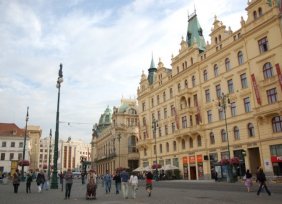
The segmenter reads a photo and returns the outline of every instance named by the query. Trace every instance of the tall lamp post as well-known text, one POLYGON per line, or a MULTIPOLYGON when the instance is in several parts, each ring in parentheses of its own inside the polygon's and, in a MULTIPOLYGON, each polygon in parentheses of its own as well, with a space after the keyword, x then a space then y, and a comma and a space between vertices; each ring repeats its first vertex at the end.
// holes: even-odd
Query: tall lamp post
POLYGON ((157 146, 156 133, 156 129, 158 126, 158 121, 153 118, 152 126, 153 128, 153 136, 155 140, 155 148, 156 162, 156 166, 155 164, 156 168, 156 180, 158 180, 158 169, 157 154, 157 146))
POLYGON ((117 138, 119 143, 119 168, 120 166, 120 144, 121 134, 118 134, 117 138))
POLYGON ((24 165, 25 155, 26 144, 27 130, 27 123, 29 118, 29 114, 28 110, 29 112, 29 107, 27 107, 26 119, 25 130, 24 140, 23 149, 23 153, 22 164, 22 168, 21 172, 22 176, 22 181, 26 180, 25 179, 24 174, 24 169, 25 163, 24 165))
POLYGON ((51 189, 58 189, 58 185, 57 170, 58 151, 59 130, 59 113, 60 95, 60 90, 61 84, 63 81, 63 74, 62 69, 63 65, 61 64, 60 63, 60 68, 59 70, 57 82, 56 86, 58 89, 58 98, 57 105, 56 122, 55 139, 54 150, 53 163, 53 167, 54 165, 53 171, 51 183, 51 189))
POLYGON ((52 129, 50 129, 49 140, 50 140, 49 143, 49 154, 48 169, 48 179, 50 179, 50 170, 51 156, 51 147, 52 133, 52 129))
MULTIPOLYGON (((227 119, 226 114, 226 109, 228 105, 230 102, 229 95, 227 94, 222 93, 220 97, 219 96, 218 106, 222 111, 223 109, 225 124, 225 128, 227 144, 228 154, 228 159, 230 160, 231 157, 230 152, 229 138, 228 133, 227 119)), ((231 166, 229 163, 227 166, 227 182, 231 182, 233 178, 231 166)))

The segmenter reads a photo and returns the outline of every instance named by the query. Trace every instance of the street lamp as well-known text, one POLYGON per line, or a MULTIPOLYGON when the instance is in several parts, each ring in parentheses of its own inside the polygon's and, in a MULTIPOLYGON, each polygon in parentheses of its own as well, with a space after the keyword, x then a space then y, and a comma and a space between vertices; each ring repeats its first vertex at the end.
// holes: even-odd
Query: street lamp
MULTIPOLYGON (((230 154, 230 147, 229 142, 228 129, 227 125, 226 110, 228 104, 230 104, 230 102, 229 95, 227 94, 222 93, 220 97, 219 98, 218 105, 219 109, 223 110, 224 114, 225 126, 226 138, 227 142, 228 154, 228 159, 230 160, 231 155, 230 154)), ((232 170, 230 164, 228 164, 227 167, 227 182, 231 182, 233 176, 232 174, 232 170)))
POLYGON ((119 143, 119 168, 120 166, 120 144, 121 134, 118 134, 117 138, 119 143))
POLYGON ((156 133, 156 129, 158 126, 158 121, 153 118, 152 126, 153 128, 153 136, 155 140, 155 148, 156 162, 156 166, 155 164, 156 168, 156 180, 158 180, 158 169, 157 154, 157 146, 156 133))
POLYGON ((50 179, 50 170, 51 156, 51 145, 52 133, 52 129, 50 129, 49 140, 50 138, 49 145, 49 154, 48 169, 48 179, 50 179))
POLYGON ((24 138, 23 151, 22 166, 21 175, 22 173, 22 181, 26 180, 25 179, 24 174, 24 169, 25 163, 24 165, 25 155, 26 144, 27 130, 27 124, 29 117, 29 112, 28 114, 29 108, 28 106, 27 108, 26 118, 25 133, 24 138))
POLYGON ((59 130, 59 113, 60 95, 60 90, 61 84, 63 81, 63 74, 62 69, 63 65, 61 64, 60 63, 60 68, 59 70, 57 82, 56 86, 58 89, 58 98, 57 105, 56 122, 55 139, 54 150, 53 163, 53 167, 54 165, 53 171, 51 183, 51 189, 58 189, 58 185, 57 170, 58 151, 59 130))

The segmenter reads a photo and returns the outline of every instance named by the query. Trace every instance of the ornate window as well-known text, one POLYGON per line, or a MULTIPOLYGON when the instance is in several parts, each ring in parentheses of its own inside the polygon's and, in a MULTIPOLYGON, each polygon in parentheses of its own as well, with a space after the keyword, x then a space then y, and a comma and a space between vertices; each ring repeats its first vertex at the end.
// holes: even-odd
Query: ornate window
POLYGON ((177 146, 176 141, 173 141, 173 150, 176 151, 177 151, 177 146))
POLYGON ((210 132, 210 144, 215 144, 215 137, 213 132, 210 132))
POLYGON ((268 51, 268 41, 267 37, 263 37, 265 38, 260 39, 258 42, 260 53, 264 53, 264 52, 268 51))
POLYGON ((248 131, 248 136, 251 137, 255 136, 254 127, 252 123, 248 123, 247 127, 248 131))
POLYGON ((237 56, 238 58, 238 64, 241 65, 244 63, 244 60, 242 51, 239 51, 237 56))
POLYGON ((208 79, 208 73, 206 69, 205 71, 204 69, 203 74, 204 81, 207 81, 208 79))
POLYGON ((197 143, 198 147, 201 147, 202 145, 202 140, 200 135, 198 135, 197 138, 197 143))
POLYGON ((267 93, 268 103, 271 104, 277 102, 277 95, 276 88, 271 88, 273 89, 270 89, 266 91, 267 93))
POLYGON ((226 132, 223 128, 221 131, 221 138, 222 142, 227 142, 227 137, 226 132))
POLYGON ((169 152, 169 143, 167 141, 166 146, 166 152, 169 152))
POLYGON ((267 62, 268 63, 265 63, 263 67, 263 71, 264 79, 265 79, 269 78, 273 76, 273 69, 271 63, 267 62))
POLYGON ((190 136, 189 140, 189 144, 190 148, 193 148, 193 140, 190 136))
POLYGON ((219 69, 217 64, 215 64, 214 67, 214 75, 216 78, 219 74, 219 69))
POLYGON ((225 65, 226 71, 229 71, 231 69, 231 65, 230 60, 231 59, 227 58, 225 60, 225 65))
POLYGON ((183 138, 181 142, 182 146, 182 150, 185 150, 186 146, 185 148, 185 140, 183 138))
POLYGON ((282 116, 275 116, 277 117, 273 117, 272 120, 272 125, 273 131, 274 133, 281 132, 282 132, 282 116))
POLYGON ((234 134, 234 139, 236 140, 240 140, 240 132, 238 127, 236 125, 233 130, 234 134))

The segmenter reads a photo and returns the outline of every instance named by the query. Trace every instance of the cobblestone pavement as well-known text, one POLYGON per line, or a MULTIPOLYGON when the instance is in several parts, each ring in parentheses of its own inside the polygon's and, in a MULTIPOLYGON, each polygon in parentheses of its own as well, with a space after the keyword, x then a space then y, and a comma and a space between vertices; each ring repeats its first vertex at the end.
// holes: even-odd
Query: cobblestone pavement
POLYGON ((247 193, 246 190, 241 183, 231 184, 205 182, 201 182, 201 184, 184 182, 182 181, 165 182, 161 181, 153 185, 154 187, 151 198, 148 196, 145 190, 145 186, 143 181, 141 182, 138 190, 136 199, 124 199, 121 194, 117 195, 115 193, 115 188, 112 184, 112 191, 110 194, 106 194, 101 184, 98 184, 97 195, 97 200, 85 200, 86 185, 81 184, 80 180, 76 180, 73 185, 72 189, 71 198, 68 200, 64 200, 64 193, 60 189, 56 190, 52 189, 47 191, 46 190, 41 193, 37 193, 37 187, 34 181, 32 184, 32 194, 25 194, 25 183, 21 183, 18 194, 14 194, 12 184, 0 184, 0 191, 1 195, 0 200, 0 204, 34 204, 32 203, 40 204, 81 203, 118 204, 125 203, 144 204, 180 204, 184 203, 195 204, 207 204, 244 203, 248 204, 253 203, 258 204, 262 203, 281 204, 282 196, 282 185, 270 185, 270 189, 274 193, 270 196, 263 192, 260 196, 256 195, 255 191, 258 185, 254 186, 253 192, 247 193))

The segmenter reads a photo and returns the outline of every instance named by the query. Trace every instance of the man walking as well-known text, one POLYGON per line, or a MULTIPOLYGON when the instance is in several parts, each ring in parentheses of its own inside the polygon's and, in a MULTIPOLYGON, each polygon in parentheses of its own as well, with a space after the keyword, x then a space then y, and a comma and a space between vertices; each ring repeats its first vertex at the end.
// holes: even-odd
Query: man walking
POLYGON ((128 171, 127 173, 124 169, 121 173, 120 178, 121 176, 121 185, 123 196, 125 199, 128 199, 128 184, 129 176, 128 171))
POLYGON ((109 170, 106 170, 106 173, 103 178, 104 182, 104 183, 106 194, 110 193, 111 189, 111 175, 109 174, 109 170))
POLYGON ((73 182, 73 175, 71 169, 68 169, 64 177, 65 179, 66 186, 65 195, 65 199, 69 199, 70 197, 71 190, 73 182))

